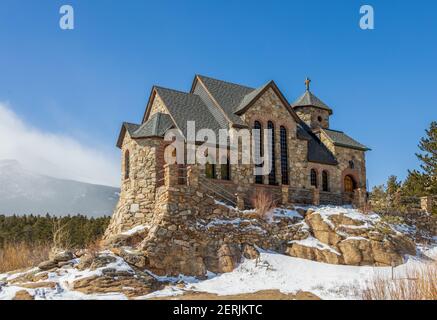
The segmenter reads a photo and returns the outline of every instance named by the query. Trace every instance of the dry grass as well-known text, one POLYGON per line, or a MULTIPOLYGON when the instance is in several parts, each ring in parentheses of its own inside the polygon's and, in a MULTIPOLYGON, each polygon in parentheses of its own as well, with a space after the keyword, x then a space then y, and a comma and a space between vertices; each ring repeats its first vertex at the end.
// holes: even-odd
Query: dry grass
POLYGON ((372 213, 373 210, 372 205, 370 201, 368 201, 361 207, 357 209, 362 213, 367 215, 368 214, 372 213))
POLYGON ((401 277, 395 277, 392 279, 377 277, 370 282, 367 287, 362 293, 362 298, 366 300, 437 300, 437 262, 433 263, 430 263, 423 266, 407 270, 405 274, 401 277))
POLYGON ((272 194, 263 190, 262 191, 256 192, 251 201, 252 205, 255 209, 258 217, 265 220, 269 220, 271 217, 273 210, 277 207, 277 203, 273 199, 272 194))
POLYGON ((33 267, 39 264, 39 263, 48 259, 49 254, 51 247, 49 244, 35 244, 31 245, 24 243, 7 243, 2 247, 0 249, 0 273, 16 270, 24 268, 33 267))

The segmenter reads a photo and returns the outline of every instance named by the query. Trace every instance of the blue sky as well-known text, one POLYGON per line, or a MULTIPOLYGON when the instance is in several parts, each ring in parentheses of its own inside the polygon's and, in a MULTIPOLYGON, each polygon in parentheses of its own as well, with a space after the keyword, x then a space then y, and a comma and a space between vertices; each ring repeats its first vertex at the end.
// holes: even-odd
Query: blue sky
POLYGON ((407 170, 418 166, 415 156, 418 141, 432 120, 437 120, 437 41, 437 3, 433 1, 142 1, 35 1, 1 0, 0 5, 0 100, 24 124, 43 134, 59 135, 73 139, 87 150, 97 150, 116 166, 113 181, 95 178, 96 182, 116 184, 118 177, 118 151, 114 145, 122 121, 140 122, 152 84, 157 84, 181 90, 189 90, 193 76, 197 73, 252 86, 258 86, 273 78, 290 102, 303 93, 305 76, 312 78, 312 91, 335 110, 330 127, 343 131, 372 148, 367 156, 369 185, 382 184, 391 173, 403 178, 407 170), (375 30, 362 31, 359 27, 359 7, 364 4, 372 4, 375 11, 375 30), (75 30, 67 31, 59 29, 59 7, 69 3, 75 8, 75 30))

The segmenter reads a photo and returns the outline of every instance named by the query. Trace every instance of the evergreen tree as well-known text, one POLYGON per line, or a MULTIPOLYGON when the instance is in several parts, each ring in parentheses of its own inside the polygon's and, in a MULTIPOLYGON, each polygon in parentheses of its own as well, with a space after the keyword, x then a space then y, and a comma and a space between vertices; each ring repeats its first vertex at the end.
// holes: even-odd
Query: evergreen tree
POLYGON ((426 130, 426 136, 421 139, 418 146, 421 152, 416 154, 417 158, 419 159, 422 172, 415 170, 409 172, 403 186, 403 194, 413 196, 437 195, 437 122, 433 121, 430 126, 430 128, 426 130))

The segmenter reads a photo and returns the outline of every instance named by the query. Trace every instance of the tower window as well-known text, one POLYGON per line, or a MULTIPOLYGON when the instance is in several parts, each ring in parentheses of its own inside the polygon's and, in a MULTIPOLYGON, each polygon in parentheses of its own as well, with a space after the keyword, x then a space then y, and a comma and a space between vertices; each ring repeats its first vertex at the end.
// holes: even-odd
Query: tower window
POLYGON ((349 167, 350 169, 354 169, 355 167, 354 161, 352 160, 350 160, 349 163, 349 167))
POLYGON ((319 117, 317 118, 319 122, 323 122, 321 121, 323 120, 321 116, 317 116, 319 117))

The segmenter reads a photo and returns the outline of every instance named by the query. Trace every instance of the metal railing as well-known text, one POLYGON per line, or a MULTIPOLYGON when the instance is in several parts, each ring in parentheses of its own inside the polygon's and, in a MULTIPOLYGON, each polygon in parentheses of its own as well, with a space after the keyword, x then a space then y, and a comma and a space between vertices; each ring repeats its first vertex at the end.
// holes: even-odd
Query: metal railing
POLYGON ((213 197, 219 197, 218 201, 219 200, 223 200, 227 203, 235 207, 237 206, 237 203, 236 196, 227 190, 223 187, 216 183, 211 179, 207 179, 203 177, 199 177, 199 185, 203 188, 211 192, 213 197))

